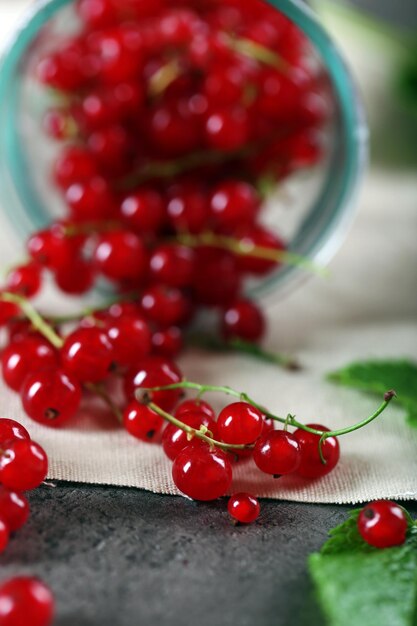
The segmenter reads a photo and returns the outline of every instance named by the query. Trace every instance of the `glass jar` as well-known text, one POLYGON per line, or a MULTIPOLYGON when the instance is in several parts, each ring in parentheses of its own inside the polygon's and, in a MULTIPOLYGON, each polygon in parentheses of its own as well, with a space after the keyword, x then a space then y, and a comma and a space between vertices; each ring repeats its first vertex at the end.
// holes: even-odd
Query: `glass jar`
MULTIPOLYGON (((319 63, 324 69, 332 95, 332 118, 325 131, 326 156, 319 166, 314 168, 308 173, 294 176, 267 199, 263 220, 284 235, 290 252, 309 259, 320 265, 326 264, 340 244, 353 215, 354 200, 366 159, 367 147, 367 130, 360 100, 349 72, 339 52, 310 9, 300 0, 269 0, 269 2, 300 28, 310 41, 314 49, 315 63, 319 63)), ((8 43, 0 68, 0 201, 11 222, 22 237, 44 226, 53 218, 63 214, 63 199, 50 182, 49 169, 58 149, 57 145, 45 138, 41 131, 41 118, 48 105, 48 93, 33 81, 30 63, 54 41, 78 28, 72 0, 43 0, 36 3, 24 18, 8 43), (47 27, 48 37, 41 37, 47 27)), ((283 265, 263 279, 249 282, 248 289, 257 297, 270 293, 276 294, 297 283, 306 273, 302 268, 290 265, 283 265)))

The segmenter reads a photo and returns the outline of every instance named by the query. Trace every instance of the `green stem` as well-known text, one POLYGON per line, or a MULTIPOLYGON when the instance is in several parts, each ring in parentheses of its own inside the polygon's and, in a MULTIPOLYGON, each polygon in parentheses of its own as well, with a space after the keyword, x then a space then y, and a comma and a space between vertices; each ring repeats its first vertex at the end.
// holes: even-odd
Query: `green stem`
POLYGON ((245 393, 237 391, 227 386, 205 385, 185 380, 174 384, 146 389, 147 392, 180 389, 191 389, 197 391, 200 396, 207 392, 219 392, 239 399, 250 404, 259 410, 268 418, 279 422, 316 435, 320 437, 319 444, 319 451, 322 462, 326 463, 322 451, 322 446, 325 440, 330 437, 338 437, 353 432, 366 426, 376 419, 387 407, 396 395, 395 391, 391 390, 384 393, 384 401, 372 415, 351 426, 331 431, 321 431, 307 426, 295 419, 295 417, 289 414, 286 418, 279 417, 271 413, 251 398, 245 393))
POLYGON ((149 94, 154 97, 163 93, 181 74, 181 68, 177 59, 172 59, 161 67, 154 73, 149 81, 149 94))
POLYGON ((208 432, 203 425, 197 430, 184 423, 165 411, 153 402, 146 403, 150 409, 167 421, 176 426, 185 432, 186 432, 190 439, 196 437, 206 442, 211 446, 214 446, 225 451, 244 450, 252 447, 250 445, 228 444, 214 439, 206 434, 208 432))
POLYGON ((12 303, 17 305, 32 324, 55 348, 60 349, 63 345, 64 341, 55 331, 52 326, 45 321, 45 320, 25 297, 9 292, 3 292, 0 296, 1 300, 12 303))
POLYGON ((211 246, 227 250, 239 256, 246 256, 255 257, 264 260, 282 263, 286 265, 296 266, 316 274, 323 276, 329 276, 328 270, 318 265, 306 258, 288 251, 260 246, 230 237, 208 231, 197 235, 193 235, 188 233, 180 234, 175 237, 176 241, 187 247, 211 246))
POLYGON ((236 352, 248 355, 262 361, 275 364, 291 371, 297 371, 302 368, 297 361, 292 357, 288 355, 268 351, 256 344, 242 340, 238 338, 233 338, 226 341, 211 335, 197 334, 192 334, 187 339, 187 344, 218 352, 236 352))
POLYGON ((272 50, 250 39, 244 38, 235 38, 225 35, 225 38, 229 47, 243 56, 246 56, 263 64, 271 66, 277 69, 286 70, 289 68, 288 63, 278 54, 272 50))
POLYGON ((115 230, 125 228, 121 221, 114 220, 105 220, 101 222, 92 221, 94 222, 88 222, 71 224, 64 227, 63 226, 62 233, 64 237, 74 237, 82 235, 93 235, 99 233, 111 232, 115 230))

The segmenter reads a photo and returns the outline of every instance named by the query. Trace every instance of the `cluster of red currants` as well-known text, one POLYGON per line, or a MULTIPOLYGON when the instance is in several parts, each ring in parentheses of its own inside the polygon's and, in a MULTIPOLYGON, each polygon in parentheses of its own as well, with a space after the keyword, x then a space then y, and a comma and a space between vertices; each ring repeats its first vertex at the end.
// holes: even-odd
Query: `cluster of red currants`
MULTIPOLYGON (((301 167, 310 167, 322 158, 318 133, 328 117, 327 83, 312 61, 311 47, 303 35, 288 19, 262 0, 244 2, 209 0, 169 2, 165 0, 79 0, 74 4, 80 18, 80 31, 66 42, 59 38, 35 64, 36 78, 59 95, 60 106, 47 113, 43 124, 50 135, 67 140, 53 166, 53 182, 62 193, 67 211, 66 217, 30 237, 27 246, 30 262, 11 271, 5 288, 32 298, 40 291, 45 270, 52 274, 59 289, 71 295, 87 293, 99 279, 109 281, 120 294, 134 293, 142 315, 150 329, 154 354, 172 357, 181 350, 183 330, 202 306, 219 310, 222 337, 256 342, 264 335, 264 317, 258 306, 241 295, 245 277, 261 277, 275 269, 286 253, 283 240, 259 221, 262 201, 260 180, 279 181, 301 167)), ((13 303, 0 303, 0 323, 6 323, 16 312, 13 303)), ((118 326, 131 323, 120 313, 118 326)), ((139 355, 147 350, 148 334, 139 355)))
MULTIPOLYGON (((36 442, 32 441, 28 432, 22 425, 11 419, 1 418, 0 424, 0 552, 4 551, 8 543, 10 534, 18 530, 26 523, 30 513, 29 503, 23 492, 37 488, 45 479, 48 467, 48 461, 46 453, 36 442)), ((38 579, 31 577, 19 577, 7 581, 0 585, 0 626, 15 626, 19 624, 30 624, 30 626, 51 626, 54 608, 53 596, 47 586, 38 579)))

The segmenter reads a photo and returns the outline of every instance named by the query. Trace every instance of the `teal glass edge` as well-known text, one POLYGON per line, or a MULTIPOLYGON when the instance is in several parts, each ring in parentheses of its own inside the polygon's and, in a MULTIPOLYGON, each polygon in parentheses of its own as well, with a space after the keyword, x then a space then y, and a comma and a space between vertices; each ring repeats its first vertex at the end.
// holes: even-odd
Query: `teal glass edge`
MULTIPOLYGON (((331 39, 317 20, 312 11, 300 0, 267 0, 301 28, 312 42, 323 60, 334 89, 339 108, 344 159, 338 176, 330 176, 290 248, 294 251, 322 263, 326 262, 338 244, 352 217, 355 191, 364 168, 367 154, 366 127, 363 110, 355 86, 344 61, 331 39), (327 208, 324 224, 318 230, 314 228, 323 212, 323 207, 327 208)), ((34 5, 26 15, 7 46, 0 68, 0 142, 4 150, 4 157, 0 163, 0 198, 17 232, 26 237, 31 230, 45 226, 50 218, 38 198, 32 182, 17 124, 19 93, 19 68, 28 49, 39 31, 54 14, 74 0, 43 0, 34 5), (15 193, 20 202, 8 204, 15 193)), ((302 277, 298 268, 286 266, 251 289, 252 295, 258 296, 276 289, 278 283, 282 286, 292 281, 297 274, 302 277)))

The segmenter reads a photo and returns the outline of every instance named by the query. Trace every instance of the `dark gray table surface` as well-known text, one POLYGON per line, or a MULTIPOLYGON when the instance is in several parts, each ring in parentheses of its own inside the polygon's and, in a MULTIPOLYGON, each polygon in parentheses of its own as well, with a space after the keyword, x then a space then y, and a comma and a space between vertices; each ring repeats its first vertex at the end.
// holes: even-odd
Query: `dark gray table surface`
MULTIPOLYGON (((234 527, 229 521, 224 500, 206 504, 193 502, 183 498, 157 495, 134 489, 85 486, 61 483, 54 487, 41 487, 29 495, 32 509, 30 521, 12 540, 7 550, 0 558, 1 578, 24 573, 39 575, 53 588, 59 606, 55 626, 178 626, 320 626, 324 623, 315 602, 306 568, 306 557, 321 546, 329 529, 344 520, 350 507, 344 506, 302 504, 276 501, 263 501, 261 518, 254 525, 234 527)), ((417 502, 407 507, 417 516, 417 502)))

